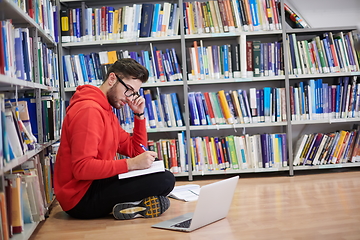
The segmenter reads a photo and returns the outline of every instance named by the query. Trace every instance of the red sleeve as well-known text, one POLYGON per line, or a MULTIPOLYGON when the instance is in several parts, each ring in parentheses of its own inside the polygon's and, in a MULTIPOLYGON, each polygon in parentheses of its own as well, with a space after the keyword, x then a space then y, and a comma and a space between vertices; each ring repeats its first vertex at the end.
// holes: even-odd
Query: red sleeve
POLYGON ((69 143, 71 150, 71 164, 74 177, 79 180, 93 180, 111 177, 128 171, 126 161, 122 160, 115 161, 112 157, 115 157, 116 147, 114 144, 112 148, 112 152, 105 153, 108 147, 111 152, 111 146, 108 146, 110 144, 103 144, 104 129, 106 129, 105 122, 99 109, 89 107, 85 109, 79 110, 72 118, 69 124, 69 130, 72 134, 68 138, 69 143), (99 147, 100 143, 103 152, 99 152, 99 147), (106 156, 107 158, 100 159, 98 156, 106 156))
POLYGON ((147 140, 146 121, 145 119, 141 120, 135 117, 134 120, 134 127, 132 135, 128 134, 129 133, 124 133, 125 131, 120 127, 119 126, 120 132, 120 139, 118 149, 118 153, 131 157, 134 157, 144 152, 140 145, 141 144, 145 146, 147 146, 147 140))

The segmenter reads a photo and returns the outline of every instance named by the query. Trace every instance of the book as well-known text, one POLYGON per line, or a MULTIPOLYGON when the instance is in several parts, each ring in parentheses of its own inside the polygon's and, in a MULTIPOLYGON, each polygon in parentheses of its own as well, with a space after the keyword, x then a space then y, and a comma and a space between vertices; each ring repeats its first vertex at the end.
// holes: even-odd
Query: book
POLYGON ((164 161, 160 160, 158 161, 154 161, 150 167, 146 169, 136 170, 130 171, 126 173, 118 174, 118 179, 124 179, 139 176, 145 175, 158 172, 164 172, 165 170, 164 165, 164 161))
POLYGON ((169 193, 168 197, 175 198, 173 199, 181 200, 186 202, 197 201, 200 191, 200 185, 194 184, 188 184, 180 186, 175 186, 173 190, 169 193))
MULTIPOLYGON (((310 28, 310 26, 306 21, 300 14, 299 12, 295 10, 292 6, 290 8, 289 3, 284 3, 285 17, 286 22, 293 28, 310 28)), ((281 12, 280 9, 281 5, 279 1, 278 4, 279 12, 281 12)))

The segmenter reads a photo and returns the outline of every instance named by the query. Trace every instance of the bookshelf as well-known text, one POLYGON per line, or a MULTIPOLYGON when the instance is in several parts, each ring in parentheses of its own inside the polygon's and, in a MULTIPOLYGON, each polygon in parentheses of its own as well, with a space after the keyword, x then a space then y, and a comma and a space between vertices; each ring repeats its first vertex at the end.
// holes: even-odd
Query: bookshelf
MULTIPOLYGON (((49 178, 44 174, 51 169, 47 165, 53 144, 60 140, 60 112, 54 109, 60 110, 59 83, 57 53, 58 44, 53 18, 53 9, 48 1, 32 1, 32 6, 26 1, 1 0, 0 5, 0 28, 2 32, 0 42, 1 47, 0 56, 0 91, 2 123, 1 132, 0 180, 1 212, 7 209, 3 200, 8 199, 17 188, 30 197, 27 201, 22 196, 19 200, 20 206, 31 205, 30 215, 32 220, 24 224, 23 220, 24 214, 20 219, 19 223, 7 222, 6 226, 13 226, 22 225, 22 230, 18 233, 14 233, 11 239, 29 239, 41 220, 44 219, 51 205, 51 200, 46 200, 45 196, 52 190, 50 185, 46 186, 40 183, 49 183, 49 178), (17 172, 26 166, 30 169, 35 169, 36 175, 31 174, 31 182, 26 181, 25 176, 17 172), (42 8, 41 18, 35 12, 31 17, 31 9, 35 9, 35 5, 42 8), (22 146, 20 155, 15 155, 14 141, 22 146), (13 177, 19 174, 22 184, 12 185, 13 177), (15 117, 11 106, 18 106, 19 118, 15 117), (19 131, 13 135, 8 126, 12 126, 19 131), (5 104, 6 100, 11 100, 13 105, 5 104), (21 114, 28 113, 26 119, 21 114), (15 120, 8 125, 10 118, 15 120), (37 211, 41 207, 43 211, 37 211), (37 138, 34 142, 32 137, 37 138), (30 134, 26 133, 26 129, 30 134)), ((14 210, 17 205, 12 204, 7 206, 10 212, 22 212, 14 210)), ((9 239, 8 235, 2 235, 8 232, 1 228, 1 239, 9 239)), ((2 219, 3 227, 6 219, 2 219)), ((18 199, 13 197, 10 201, 18 199)))
MULTIPOLYGON (((276 166, 272 168, 261 168, 236 169, 204 171, 191 171, 175 174, 175 176, 187 176, 191 181, 195 175, 208 175, 230 173, 266 172, 271 171, 288 171, 290 175, 294 175, 294 170, 348 167, 358 166, 357 163, 334 164, 315 166, 293 166, 293 159, 296 149, 295 144, 302 134, 320 131, 328 132, 345 129, 350 130, 352 125, 359 122, 359 117, 349 118, 336 118, 304 119, 298 120, 292 119, 290 101, 290 90, 295 84, 312 79, 321 79, 329 84, 337 79, 360 75, 359 70, 355 71, 303 74, 295 74, 287 70, 290 69, 289 61, 291 57, 289 53, 289 45, 284 42, 288 35, 294 34, 302 40, 307 40, 328 32, 348 32, 355 29, 355 23, 359 21, 354 10, 360 4, 355 0, 348 0, 346 6, 340 5, 349 16, 340 14, 336 10, 339 3, 335 1, 331 1, 325 5, 325 1, 314 2, 307 0, 305 4, 300 4, 295 1, 278 1, 281 5, 285 2, 301 13, 302 17, 308 21, 312 28, 302 29, 290 29, 284 18, 280 19, 282 29, 251 31, 236 31, 189 34, 185 21, 179 21, 179 35, 174 36, 141 38, 139 37, 108 40, 84 41, 60 43, 64 55, 88 54, 94 52, 119 50, 138 51, 152 51, 150 44, 162 50, 174 46, 181 65, 182 75, 182 81, 147 83, 143 84, 143 89, 150 89, 156 94, 157 88, 163 93, 177 92, 183 117, 184 126, 163 128, 148 128, 149 139, 177 138, 177 132, 184 131, 186 139, 209 136, 234 136, 249 134, 250 137, 254 135, 269 133, 273 134, 286 133, 287 138, 286 142, 288 159, 286 166, 276 166), (278 102, 283 102, 282 119, 277 121, 245 123, 206 125, 194 126, 191 122, 191 112, 187 95, 191 92, 216 92, 222 89, 228 91, 236 89, 243 89, 247 91, 251 88, 262 89, 263 87, 280 88, 285 92, 285 98, 278 102), (192 64, 189 50, 195 43, 204 47, 227 44, 239 44, 240 50, 240 60, 241 76, 227 78, 205 77, 200 80, 193 80, 192 71, 197 71, 192 64), (247 75, 246 41, 261 41, 261 43, 282 43, 283 74, 269 74, 269 76, 259 76, 247 75), (335 11, 339 17, 339 21, 335 21, 332 15, 335 11), (321 16, 318 9, 322 9, 321 16)), ((112 6, 116 9, 125 6, 133 6, 133 4, 152 3, 176 3, 182 14, 184 10, 184 3, 191 3, 195 1, 138 1, 134 2, 124 1, 120 3, 109 1, 99 4, 94 1, 62 0, 58 3, 63 9, 84 8, 99 8, 103 6, 112 6)), ((66 100, 70 98, 75 90, 74 87, 62 87, 66 100)), ((187 151, 189 159, 193 147, 188 144, 187 151)), ((280 15, 285 16, 284 11, 281 7, 280 15)), ((197 1, 201 4, 208 1, 197 1)))

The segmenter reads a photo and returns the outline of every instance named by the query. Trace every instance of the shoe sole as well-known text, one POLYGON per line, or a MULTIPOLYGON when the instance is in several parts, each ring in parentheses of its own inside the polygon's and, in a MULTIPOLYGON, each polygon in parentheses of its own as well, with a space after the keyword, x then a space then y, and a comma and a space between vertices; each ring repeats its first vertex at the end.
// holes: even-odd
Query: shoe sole
POLYGON ((144 199, 137 203, 132 202, 126 203, 120 203, 115 205, 113 209, 113 214, 116 219, 123 220, 132 219, 139 215, 143 216, 145 218, 152 218, 160 216, 164 212, 169 208, 170 202, 168 198, 164 196, 153 196, 144 199))

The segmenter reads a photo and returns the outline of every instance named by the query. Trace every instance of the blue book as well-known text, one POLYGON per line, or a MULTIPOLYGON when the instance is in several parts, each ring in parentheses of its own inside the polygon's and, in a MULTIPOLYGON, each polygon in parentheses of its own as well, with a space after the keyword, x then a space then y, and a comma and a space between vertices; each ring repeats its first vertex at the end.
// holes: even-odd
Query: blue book
POLYGON ((166 77, 167 81, 174 81, 174 73, 173 73, 171 65, 169 60, 168 57, 167 53, 166 52, 163 54, 161 54, 162 58, 166 77))
POLYGON ((177 76, 176 79, 179 79, 177 80, 182 81, 182 76, 181 67, 180 65, 177 57, 175 48, 171 48, 171 53, 175 68, 174 68, 176 71, 177 76))
POLYGON ((208 125, 212 125, 211 118, 210 120, 209 110, 206 102, 205 97, 203 93, 200 93, 202 101, 202 104, 204 108, 206 118, 207 122, 208 125))
POLYGON ((80 8, 76 8, 76 22, 74 24, 74 28, 76 35, 77 40, 80 41, 81 37, 81 10, 80 8))
POLYGON ((271 88, 269 87, 264 87, 264 110, 265 122, 270 122, 271 120, 270 112, 271 113, 270 107, 271 105, 270 106, 271 96, 271 88))
POLYGON ((323 41, 325 51, 326 57, 327 55, 328 64, 331 70, 331 72, 335 72, 335 65, 334 60, 332 55, 330 46, 328 41, 325 37, 325 39, 320 40, 323 41))
POLYGON ((228 45, 223 45, 222 47, 223 51, 224 65, 224 78, 229 78, 229 50, 228 45))
POLYGON ((198 46, 196 50, 195 48, 195 52, 197 49, 199 58, 200 73, 200 77, 201 79, 205 79, 205 73, 203 57, 202 51, 200 46, 198 46))
POLYGON ((195 92, 195 99, 196 105, 198 112, 200 123, 202 125, 208 125, 205 113, 205 109, 204 108, 202 99, 201 94, 201 92, 195 92))
POLYGON ((22 29, 22 43, 24 59, 24 63, 25 79, 27 81, 32 81, 31 70, 31 66, 30 51, 28 43, 28 29, 22 29))
POLYGON ((69 83, 69 79, 67 73, 65 61, 65 56, 62 56, 63 62, 63 68, 64 84, 64 88, 66 88, 70 87, 69 83))
POLYGON ((260 25, 258 9, 258 5, 256 0, 249 0, 250 9, 251 13, 252 23, 255 31, 260 30, 260 25))
POLYGON ((191 125, 198 126, 196 125, 200 125, 200 119, 197 107, 195 96, 195 92, 189 92, 188 95, 189 109, 190 119, 191 125))
POLYGON ((290 52, 291 59, 291 63, 293 70, 293 74, 297 74, 297 68, 295 54, 293 39, 291 38, 293 38, 291 34, 289 34, 288 37, 290 52))
POLYGON ((340 118, 341 112, 340 106, 341 98, 341 87, 340 85, 336 85, 336 92, 335 101, 336 99, 335 104, 335 118, 340 118))
POLYGON ((341 104, 341 117, 344 118, 346 117, 347 111, 348 110, 346 105, 348 93, 349 77, 344 77, 343 80, 343 84, 341 98, 342 103, 341 104))
POLYGON ((152 104, 152 100, 151 91, 149 90, 144 90, 144 94, 145 102, 148 113, 149 120, 149 124, 150 128, 156 128, 156 122, 154 113, 152 104))
POLYGON ((93 85, 97 85, 97 81, 94 69, 94 66, 91 58, 89 54, 84 55, 85 57, 85 61, 87 72, 89 79, 89 83, 93 85))
POLYGON ((149 82, 152 83, 155 81, 154 78, 154 73, 152 65, 149 54, 149 51, 144 51, 142 50, 143 59, 144 59, 145 66, 147 69, 149 73, 149 82))
POLYGON ((263 166, 263 168, 268 168, 270 167, 269 160, 268 146, 267 141, 268 138, 267 137, 268 134, 260 134, 261 150, 263 166))
POLYGON ((174 112, 175 117, 176 121, 178 127, 182 127, 183 125, 183 123, 181 111, 178 101, 178 98, 176 93, 170 93, 171 98, 173 106, 174 112))
POLYGON ((263 89, 257 89, 256 92, 257 103, 258 115, 258 120, 259 122, 263 122, 265 121, 264 110, 264 93, 263 89))
POLYGON ((305 83, 301 82, 299 84, 299 90, 300 104, 299 102, 300 106, 300 116, 307 114, 305 108, 305 97, 304 92, 305 94, 304 84, 305 83))
POLYGON ((85 63, 85 59, 84 54, 79 54, 79 59, 81 67, 83 77, 84 81, 84 84, 89 84, 89 80, 87 68, 85 63))
POLYGON ((172 125, 170 115, 170 108, 167 100, 166 99, 166 94, 160 94, 160 101, 163 108, 162 108, 164 116, 164 120, 166 124, 167 127, 172 127, 172 125))
POLYGON ((177 5, 178 4, 174 3, 172 4, 171 5, 170 10, 169 23, 168 28, 167 32, 168 31, 166 35, 169 36, 173 36, 174 34, 175 24, 177 9, 177 5))
POLYGON ((108 34, 112 34, 113 32, 112 33, 114 22, 114 11, 115 11, 114 7, 109 7, 111 6, 107 7, 107 12, 106 10, 107 16, 107 32, 108 34))
POLYGON ((23 37, 22 32, 20 28, 15 28, 14 31, 15 51, 15 76, 19 79, 25 80, 24 58, 23 47, 23 37))
POLYGON ((184 2, 183 5, 183 13, 184 19, 183 17, 184 21, 184 33, 185 35, 189 34, 189 30, 187 29, 189 29, 188 24, 187 17, 186 19, 187 14, 186 13, 187 5, 185 4, 188 4, 184 2))
POLYGON ((138 37, 149 37, 151 36, 152 26, 153 17, 154 9, 154 4, 142 4, 141 17, 140 32, 140 36, 138 37))
POLYGON ((288 162, 287 145, 287 140, 286 135, 287 134, 283 133, 281 135, 280 133, 281 143, 281 150, 282 162, 282 166, 284 167, 288 166, 288 162))
POLYGON ((159 125, 158 126, 162 128, 164 127, 164 125, 163 121, 164 121, 161 116, 160 112, 160 108, 158 100, 157 99, 152 101, 154 102, 153 103, 155 106, 157 121, 159 125))

